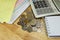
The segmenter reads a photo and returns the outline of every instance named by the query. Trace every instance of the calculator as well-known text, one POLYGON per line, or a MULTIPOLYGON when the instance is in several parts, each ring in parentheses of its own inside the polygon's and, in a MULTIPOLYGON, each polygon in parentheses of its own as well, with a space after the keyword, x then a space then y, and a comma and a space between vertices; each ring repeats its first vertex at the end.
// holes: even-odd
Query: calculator
POLYGON ((34 14, 36 18, 43 17, 49 15, 58 14, 54 12, 57 12, 56 8, 52 2, 51 0, 30 0, 31 6, 34 14))

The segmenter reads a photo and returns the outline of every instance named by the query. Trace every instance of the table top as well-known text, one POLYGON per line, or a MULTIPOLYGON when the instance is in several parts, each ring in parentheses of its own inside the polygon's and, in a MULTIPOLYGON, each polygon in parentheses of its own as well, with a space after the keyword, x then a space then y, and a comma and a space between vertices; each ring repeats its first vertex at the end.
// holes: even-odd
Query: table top
MULTIPOLYGON (((29 33, 30 35, 42 40, 60 40, 60 38, 50 38, 52 37, 49 38, 47 34, 46 29, 44 22, 44 18, 41 19, 43 25, 41 26, 43 26, 41 30, 41 32, 33 32, 29 33)), ((16 23, 18 22, 20 17, 18 17, 18 19, 13 23, 16 25, 21 26, 16 23)), ((27 8, 26 11, 25 10, 23 14, 25 14, 27 10, 31 10, 31 6, 27 8)))
MULTIPOLYGON (((60 38, 49 38, 47 35, 45 26, 43 26, 41 32, 33 32, 29 33, 29 32, 22 30, 22 26, 18 25, 17 22, 18 22, 20 17, 18 17, 18 18, 13 24, 1 23, 0 24, 0 40, 60 40, 60 38)), ((43 18, 42 21, 44 21, 43 18)), ((25 11, 24 13, 26 13, 25 11)), ((29 6, 29 8, 30 8, 30 7, 29 6)), ((28 10, 29 10, 29 9, 28 8, 28 10)))

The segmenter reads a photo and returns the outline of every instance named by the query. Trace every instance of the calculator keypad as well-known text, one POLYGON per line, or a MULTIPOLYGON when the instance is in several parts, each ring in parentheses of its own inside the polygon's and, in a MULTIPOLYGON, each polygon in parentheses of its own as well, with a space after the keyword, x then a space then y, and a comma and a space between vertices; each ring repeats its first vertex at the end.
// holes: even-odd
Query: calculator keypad
POLYGON ((47 3, 43 0, 44 1, 33 1, 33 3, 36 9, 37 8, 41 8, 48 7, 47 3))
POLYGON ((47 13, 46 14, 55 12, 51 9, 53 8, 49 8, 39 9, 40 8, 36 9, 37 13, 37 15, 43 14, 47 13))
POLYGON ((51 6, 47 0, 33 0, 33 3, 35 7, 37 14, 38 15, 48 13, 53 13, 54 12, 51 6))

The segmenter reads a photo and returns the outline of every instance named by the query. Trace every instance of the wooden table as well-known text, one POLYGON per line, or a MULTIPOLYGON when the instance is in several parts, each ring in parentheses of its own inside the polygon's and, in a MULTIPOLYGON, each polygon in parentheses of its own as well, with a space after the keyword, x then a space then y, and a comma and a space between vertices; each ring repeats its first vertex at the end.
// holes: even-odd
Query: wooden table
MULTIPOLYGON (((44 19, 42 19, 43 27, 41 32, 40 33, 36 32, 34 32, 30 33, 30 35, 40 39, 43 40, 60 40, 60 38, 48 38, 48 36, 46 32, 46 28, 44 24, 44 19)), ((17 25, 17 21, 18 22, 20 17, 13 23, 16 25, 17 25)), ((31 7, 30 7, 25 10, 32 10, 31 9, 31 7)), ((25 11, 25 12, 23 14, 27 12, 25 11)), ((18 24, 18 26, 19 26, 19 25, 18 24)))
MULTIPOLYGON (((41 32, 32 32, 30 33, 26 31, 23 31, 21 26, 19 25, 17 25, 17 23, 19 19, 19 18, 13 23, 15 24, 12 24, 0 23, 0 40, 60 40, 60 38, 48 38, 46 31, 46 29, 44 25, 41 32)), ((30 7, 29 6, 29 8, 30 8, 30 7)), ((25 13, 25 12, 24 11, 24 13, 25 13)), ((42 19, 42 21, 43 21, 43 20, 42 19)))

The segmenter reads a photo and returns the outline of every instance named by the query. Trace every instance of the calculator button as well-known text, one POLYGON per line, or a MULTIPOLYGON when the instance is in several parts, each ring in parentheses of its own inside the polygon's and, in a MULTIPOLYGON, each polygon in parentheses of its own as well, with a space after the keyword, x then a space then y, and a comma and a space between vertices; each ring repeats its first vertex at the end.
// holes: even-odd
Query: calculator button
POLYGON ((37 8, 38 8, 37 2, 33 2, 33 3, 36 9, 37 8))
POLYGON ((44 1, 43 2, 44 7, 48 7, 47 3, 44 1))

